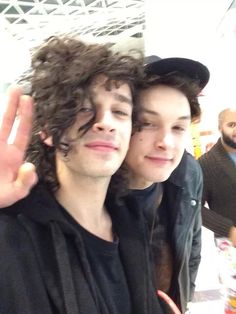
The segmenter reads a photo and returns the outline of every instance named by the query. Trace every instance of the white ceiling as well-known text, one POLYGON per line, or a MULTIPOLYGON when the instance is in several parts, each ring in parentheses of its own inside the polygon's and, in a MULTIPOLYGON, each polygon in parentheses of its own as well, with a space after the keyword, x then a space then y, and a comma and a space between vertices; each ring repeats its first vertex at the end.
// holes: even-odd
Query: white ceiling
POLYGON ((133 48, 144 50, 144 38, 146 51, 149 54, 148 43, 152 45, 158 44, 157 53, 163 57, 173 54, 177 55, 176 47, 181 47, 181 40, 188 32, 192 35, 195 30, 195 43, 191 44, 184 40, 188 45, 182 46, 189 58, 191 55, 188 49, 196 49, 200 42, 202 35, 197 34, 203 27, 203 21, 206 26, 204 33, 211 31, 217 33, 219 38, 233 38, 236 44, 236 0, 138 0, 0 0, 0 41, 1 45, 0 54, 0 81, 11 81, 28 66, 29 59, 29 49, 38 44, 44 39, 54 34, 67 33, 73 36, 78 36, 86 41, 102 43, 110 42, 115 49, 126 51, 133 48), (197 15, 194 9, 188 11, 186 27, 179 30, 181 21, 186 19, 186 8, 190 6, 190 2, 200 7, 197 15), (150 9, 154 16, 151 27, 148 26, 150 18, 150 9), (151 9, 150 2, 156 3, 156 9, 151 9), (162 49, 170 51, 161 53, 162 49), (176 46, 173 46, 176 38, 176 46), (147 17, 147 25, 145 19, 147 17))
POLYGON ((116 43, 125 39, 130 38, 134 40, 142 38, 145 21, 144 16, 144 0, 0 0, 0 29, 19 41, 30 47, 37 45, 45 38, 58 33, 69 33, 73 36, 79 36, 86 40, 100 42, 100 43, 107 42, 116 43))

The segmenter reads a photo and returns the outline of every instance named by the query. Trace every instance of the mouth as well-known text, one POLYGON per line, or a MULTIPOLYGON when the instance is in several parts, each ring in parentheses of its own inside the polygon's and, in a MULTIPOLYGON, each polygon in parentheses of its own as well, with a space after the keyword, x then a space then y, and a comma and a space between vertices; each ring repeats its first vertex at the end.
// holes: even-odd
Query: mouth
POLYGON ((105 141, 95 141, 93 142, 87 143, 85 146, 90 149, 92 150, 104 152, 114 152, 118 150, 118 146, 111 142, 105 141))
POLYGON ((159 164, 168 164, 172 162, 173 158, 162 157, 156 156, 146 156, 145 158, 154 163, 159 164))

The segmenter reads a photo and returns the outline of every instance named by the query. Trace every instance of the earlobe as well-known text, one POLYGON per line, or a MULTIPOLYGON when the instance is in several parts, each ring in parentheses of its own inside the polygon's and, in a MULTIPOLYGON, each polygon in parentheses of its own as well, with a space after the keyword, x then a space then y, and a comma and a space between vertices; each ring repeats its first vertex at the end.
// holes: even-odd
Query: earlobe
POLYGON ((52 136, 51 136, 47 138, 43 141, 47 146, 53 147, 51 146, 53 146, 52 141, 52 136))
POLYGON ((52 147, 53 145, 52 140, 52 136, 50 136, 46 137, 46 133, 44 131, 40 131, 39 134, 40 138, 43 142, 45 144, 48 146, 52 147))

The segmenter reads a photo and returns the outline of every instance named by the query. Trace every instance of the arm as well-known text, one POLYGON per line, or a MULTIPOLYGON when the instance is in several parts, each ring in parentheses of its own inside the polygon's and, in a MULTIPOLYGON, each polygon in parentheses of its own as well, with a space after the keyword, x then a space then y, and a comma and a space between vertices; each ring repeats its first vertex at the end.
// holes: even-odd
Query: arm
POLYGON ((202 199, 202 210, 201 208, 202 214, 203 226, 207 228, 215 233, 220 236, 224 237, 228 237, 231 229, 234 225, 232 220, 218 213, 211 209, 211 205, 214 200, 214 196, 212 196, 212 192, 214 181, 217 180, 216 176, 213 176, 214 170, 215 165, 213 160, 208 161, 207 156, 203 156, 199 160, 203 173, 203 179, 204 181, 202 199))
MULTIPOLYGON (((222 236, 223 237, 229 237, 230 231, 232 227, 233 229, 233 221, 211 210, 205 206, 202 206, 202 212, 203 226, 209 229, 218 235, 222 236)), ((205 198, 204 199, 203 197, 203 203, 205 198)))
POLYGON ((1 188, 0 203, 0 207, 6 207, 27 196, 31 188, 37 182, 37 177, 34 166, 29 163, 24 163, 25 154, 30 135, 32 121, 33 103, 31 97, 22 95, 20 87, 15 86, 10 88, 8 94, 8 100, 5 112, 3 113, 0 129, 0 145, 1 149, 0 158, 0 184, 1 188), (18 126, 13 143, 8 142, 16 116, 18 119, 18 126))
POLYGON ((26 230, 15 218, 9 217, 6 215, 0 215, 0 267, 0 276, 1 280, 0 289, 0 313, 14 314, 19 313, 29 314, 34 313, 39 313, 50 314, 51 312, 47 293, 43 281, 41 272, 39 270, 38 260, 36 259, 35 248, 32 243, 30 236, 27 234, 26 230))

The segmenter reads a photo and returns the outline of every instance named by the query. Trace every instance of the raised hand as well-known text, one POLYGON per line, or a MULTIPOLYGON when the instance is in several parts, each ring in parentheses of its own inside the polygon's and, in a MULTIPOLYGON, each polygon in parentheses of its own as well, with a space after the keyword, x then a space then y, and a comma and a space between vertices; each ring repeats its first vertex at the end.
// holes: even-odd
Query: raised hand
POLYGON ((25 154, 30 137, 31 131, 33 108, 33 102, 31 96, 22 95, 21 88, 18 86, 12 86, 8 91, 8 100, 5 112, 3 113, 0 129, 0 208, 8 206, 25 197, 29 193, 31 188, 37 181, 37 177, 34 165, 30 163, 25 163, 24 160, 25 154), (18 120, 18 127, 12 144, 8 142, 16 116, 18 120))

